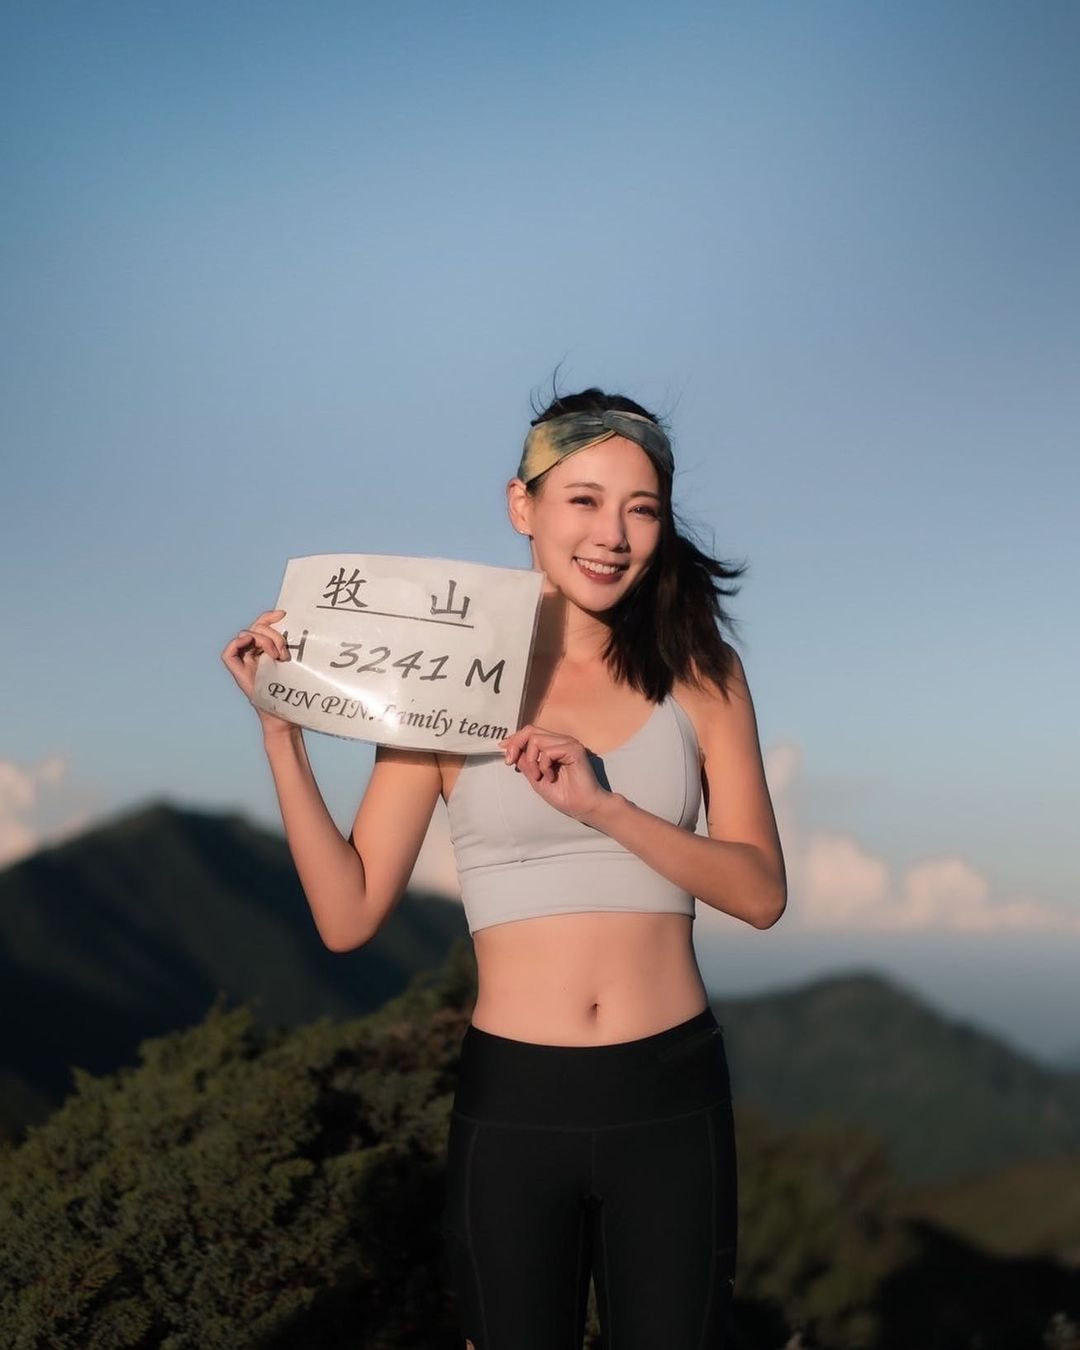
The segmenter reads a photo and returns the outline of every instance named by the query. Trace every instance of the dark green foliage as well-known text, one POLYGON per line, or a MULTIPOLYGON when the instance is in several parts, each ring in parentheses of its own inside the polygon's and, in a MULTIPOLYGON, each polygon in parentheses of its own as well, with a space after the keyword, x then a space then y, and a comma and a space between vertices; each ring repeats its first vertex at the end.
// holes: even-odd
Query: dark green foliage
POLYGON ((994 1253, 1015 1258, 1030 1256, 1048 1257, 1080 1268, 1080 1151, 1064 1158, 1033 1161, 967 1175, 953 1181, 908 1188, 904 1198, 904 1217, 927 1219, 994 1253))
POLYGON ((1052 1318, 1044 1334, 1042 1342, 1043 1350, 1080 1350, 1080 1323, 1075 1322, 1062 1313, 1057 1313, 1052 1318))
POLYGON ((884 1143, 865 1128, 823 1124, 798 1130, 781 1129, 756 1109, 736 1107, 736 1120, 739 1155, 740 1233, 738 1293, 745 1301, 782 1308, 791 1326, 813 1331, 817 1343, 848 1347, 873 1345, 879 1327, 874 1306, 879 1280, 913 1252, 906 1232, 891 1221, 895 1184, 884 1143))
POLYGON ((435 1217, 442 1198, 446 1126, 458 1049, 468 1015, 461 1001, 467 965, 459 943, 440 983, 422 979, 375 1015, 338 1025, 325 1018, 292 1033, 260 1031, 248 1007, 226 1011, 217 1002, 201 1026, 142 1043, 141 1066, 98 1079, 77 1070, 75 1091, 44 1125, 31 1129, 23 1145, 0 1152, 0 1318, 9 1350, 103 1350, 107 1347, 326 1346, 386 1348, 457 1343, 442 1273, 435 1217))
MULTIPOLYGON (((416 977, 403 994, 361 1018, 340 1023, 326 1017, 294 1031, 262 1027, 246 1004, 228 1011, 217 1001, 201 1026, 142 1042, 139 1065, 101 1078, 76 1070, 74 1093, 20 1144, 0 1146, 0 1322, 3 1350, 226 1350, 461 1350, 438 1225, 444 1190, 446 1136, 460 1046, 476 996, 476 969, 470 943, 459 939, 441 970, 416 977)), ((740 1220, 735 1350, 812 1350, 1027 1350, 1046 1331, 1045 1347, 1071 1348, 1075 1282, 1063 1268, 1033 1262, 1012 1264, 907 1218, 897 1197, 886 1145, 866 1129, 822 1121, 809 1128, 779 1127, 736 1095, 740 1220)), ((594 1299, 585 1350, 600 1350, 594 1299)))

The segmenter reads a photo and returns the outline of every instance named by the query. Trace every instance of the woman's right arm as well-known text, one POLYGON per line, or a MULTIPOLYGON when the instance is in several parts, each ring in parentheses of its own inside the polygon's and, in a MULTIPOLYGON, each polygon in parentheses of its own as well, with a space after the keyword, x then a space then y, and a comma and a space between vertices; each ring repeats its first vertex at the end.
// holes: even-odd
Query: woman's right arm
MULTIPOLYGON (((344 838, 326 806, 309 761, 301 727, 256 708, 262 724, 264 745, 274 780, 286 838, 319 935, 327 949, 344 952, 363 945, 374 937, 405 892, 441 789, 441 774, 435 754, 377 745, 375 766, 360 805, 350 839, 344 838)), ((270 618, 284 611, 267 611, 228 644, 221 657, 250 700, 258 658, 263 652, 278 660, 290 660, 283 636, 270 626, 270 618)))
POLYGON ((441 790, 441 776, 435 754, 377 745, 375 764, 356 816, 350 839, 344 838, 330 814, 311 770, 301 728, 292 726, 288 731, 264 729, 264 743, 274 780, 288 844, 319 934, 327 948, 341 953, 364 945, 378 933, 406 890, 441 790))

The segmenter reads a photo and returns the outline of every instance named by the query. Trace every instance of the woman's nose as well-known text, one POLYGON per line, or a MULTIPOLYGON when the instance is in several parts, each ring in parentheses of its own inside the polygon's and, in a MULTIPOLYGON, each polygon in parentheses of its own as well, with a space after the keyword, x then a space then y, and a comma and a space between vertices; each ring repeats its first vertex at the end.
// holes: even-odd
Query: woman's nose
POLYGON ((596 537, 598 545, 607 548, 618 548, 626 545, 626 535, 625 526, 621 516, 616 516, 608 520, 602 520, 597 523, 596 537))
POLYGON ((612 531, 607 533, 601 532, 596 538, 596 547, 607 552, 614 552, 621 553, 627 551, 627 547, 625 535, 622 531, 612 531))

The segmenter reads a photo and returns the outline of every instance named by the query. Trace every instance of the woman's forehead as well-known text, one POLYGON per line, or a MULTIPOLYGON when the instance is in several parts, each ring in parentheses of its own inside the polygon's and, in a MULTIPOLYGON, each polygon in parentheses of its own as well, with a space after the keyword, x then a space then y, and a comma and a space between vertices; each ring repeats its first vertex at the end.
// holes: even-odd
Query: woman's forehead
POLYGON ((640 445, 626 437, 614 436, 601 442, 584 448, 566 456, 548 472, 547 477, 551 486, 565 486, 584 484, 597 490, 642 491, 656 491, 658 484, 656 467, 648 454, 640 445))

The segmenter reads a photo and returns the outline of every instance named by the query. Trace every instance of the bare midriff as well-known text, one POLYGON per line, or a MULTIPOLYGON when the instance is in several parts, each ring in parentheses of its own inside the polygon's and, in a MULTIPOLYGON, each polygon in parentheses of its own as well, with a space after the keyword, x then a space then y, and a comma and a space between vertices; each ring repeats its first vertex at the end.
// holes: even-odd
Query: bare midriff
POLYGON ((708 1000, 692 944, 692 919, 682 913, 591 912, 545 915, 484 927, 473 934, 478 970, 478 994, 471 1020, 479 1029, 510 1038, 548 1044, 573 1045, 605 1044, 645 1037, 687 1020, 706 1008, 708 1000))

